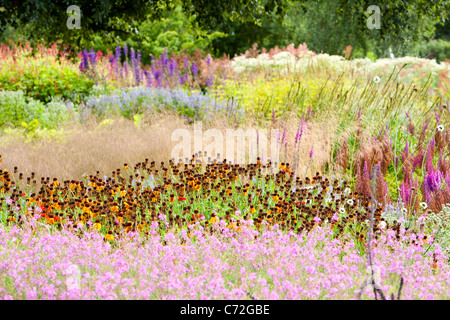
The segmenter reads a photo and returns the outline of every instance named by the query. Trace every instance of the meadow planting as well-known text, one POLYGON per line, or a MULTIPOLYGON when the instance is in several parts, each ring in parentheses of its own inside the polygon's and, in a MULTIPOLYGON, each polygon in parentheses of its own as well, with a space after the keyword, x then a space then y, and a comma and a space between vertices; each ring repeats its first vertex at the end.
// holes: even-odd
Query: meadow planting
POLYGON ((151 56, 151 64, 145 65, 137 49, 125 46, 106 52, 87 50, 74 54, 55 45, 37 46, 25 42, 0 45, 0 299, 448 299, 450 295, 450 113, 450 63, 411 57, 373 60, 318 54, 301 45, 259 50, 257 44, 241 56, 217 58, 197 52, 189 54, 164 51, 161 56, 151 56), (229 132, 256 132, 255 141, 248 135, 233 145, 223 140, 229 132), (187 154, 173 154, 178 143, 173 134, 180 131, 193 138, 182 145, 187 154), (271 154, 264 152, 263 132, 269 132, 271 154), (199 139, 196 127, 201 122, 203 134, 199 139), (236 161, 243 151, 245 161, 236 161), (215 132, 214 139, 204 132, 215 132))

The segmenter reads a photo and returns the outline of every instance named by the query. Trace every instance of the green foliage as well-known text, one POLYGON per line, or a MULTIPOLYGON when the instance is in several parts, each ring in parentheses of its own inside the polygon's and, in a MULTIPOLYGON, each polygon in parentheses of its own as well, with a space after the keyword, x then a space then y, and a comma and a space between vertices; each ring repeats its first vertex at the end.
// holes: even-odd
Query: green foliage
POLYGON ((138 35, 134 35, 127 39, 127 43, 129 47, 138 48, 142 55, 142 61, 145 65, 151 63, 150 55, 159 56, 163 53, 166 48, 170 52, 179 53, 183 51, 190 54, 199 49, 206 50, 211 44, 214 39, 226 37, 225 33, 215 31, 210 33, 200 28, 196 20, 196 15, 189 16, 184 12, 180 2, 177 5, 167 9, 160 20, 153 20, 150 14, 139 28, 138 35))
POLYGON ((34 131, 38 128, 42 128, 53 129, 58 127, 66 121, 70 120, 70 113, 66 106, 63 102, 57 100, 53 100, 46 104, 42 103, 43 102, 25 96, 24 92, 19 90, 20 91, 0 91, 0 110, 2 111, 0 114, 0 128, 8 126, 19 127, 23 127, 29 132, 34 131))
POLYGON ((450 58, 450 41, 445 41, 440 39, 438 40, 433 40, 420 44, 417 49, 418 51, 418 56, 429 59, 434 59, 438 62, 446 61, 445 60, 450 58))
MULTIPOLYGON (((243 53, 255 43, 258 43, 260 48, 272 48, 276 46, 283 47, 293 42, 293 33, 296 27, 302 23, 300 19, 291 24, 285 22, 287 18, 283 21, 282 12, 283 6, 275 4, 272 9, 268 11, 265 15, 260 17, 262 23, 258 24, 250 22, 242 22, 244 23, 235 22, 229 26, 228 37, 214 40, 213 43, 213 50, 216 55, 228 54, 232 55, 236 53, 243 53)), ((287 17, 293 17, 292 6, 287 13, 287 17)), ((269 1, 263 1, 266 5, 270 3, 269 1)))
MULTIPOLYGON (((0 6, 0 34, 9 25, 15 28, 19 27, 30 40, 44 40, 52 42, 59 40, 73 48, 89 47, 93 45, 93 36, 97 35, 113 43, 127 38, 133 35, 138 35, 137 31, 142 23, 147 19, 160 19, 169 5, 181 3, 185 12, 190 16, 195 15, 201 29, 206 30, 224 31, 232 21, 249 21, 259 23, 259 17, 265 14, 266 6, 262 5, 260 0, 180 0, 182 1, 162 0, 149 1, 141 0, 74 0, 69 2, 64 0, 44 0, 40 1, 30 0, 17 1, 13 0, 2 0, 0 6), (67 21, 70 15, 65 11, 71 4, 79 7, 81 12, 80 29, 67 29, 67 21)), ((272 4, 277 1, 271 0, 272 4)))
POLYGON ((257 42, 260 47, 271 48, 277 46, 281 47, 291 43, 307 43, 308 47, 315 52, 341 55, 348 44, 354 48, 352 58, 364 58, 370 51, 371 59, 377 56, 383 57, 388 55, 388 48, 391 47, 395 56, 407 55, 421 39, 432 37, 435 29, 435 24, 445 19, 450 9, 450 1, 438 1, 432 2, 424 1, 408 2, 396 0, 386 1, 381 4, 375 4, 379 6, 381 15, 381 29, 371 29, 367 28, 367 19, 373 14, 367 12, 368 7, 374 4, 368 1, 335 0, 311 1, 290 1, 285 5, 280 6, 280 11, 276 6, 261 18, 262 23, 258 25, 249 23, 234 23, 230 26, 229 37, 224 40, 215 40, 214 47, 218 54, 228 53, 229 54, 242 53, 257 42))
POLYGON ((35 98, 43 102, 48 102, 54 97, 60 96, 66 99, 71 99, 79 100, 80 96, 87 95, 94 84, 94 82, 81 74, 76 66, 63 58, 57 58, 58 53, 55 47, 47 48, 40 47, 38 52, 33 53, 30 47, 12 46, 11 48, 2 46, 1 53, 4 57, 0 62, 0 90, 22 90, 27 96, 35 98))

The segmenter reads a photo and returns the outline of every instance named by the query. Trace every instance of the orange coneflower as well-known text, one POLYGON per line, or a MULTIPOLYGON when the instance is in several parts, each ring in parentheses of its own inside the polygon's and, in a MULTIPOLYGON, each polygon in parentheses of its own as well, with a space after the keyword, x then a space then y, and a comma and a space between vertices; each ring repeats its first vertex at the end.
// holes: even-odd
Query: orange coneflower
POLYGON ((99 220, 96 220, 96 221, 93 225, 95 229, 100 230, 101 228, 101 224, 99 220))
POLYGON ((105 235, 105 239, 107 240, 111 240, 110 241, 114 240, 114 236, 112 232, 113 231, 107 231, 109 232, 105 235))
POLYGON ((209 223, 213 224, 218 222, 220 220, 216 217, 215 213, 213 213, 211 218, 209 222, 209 223))

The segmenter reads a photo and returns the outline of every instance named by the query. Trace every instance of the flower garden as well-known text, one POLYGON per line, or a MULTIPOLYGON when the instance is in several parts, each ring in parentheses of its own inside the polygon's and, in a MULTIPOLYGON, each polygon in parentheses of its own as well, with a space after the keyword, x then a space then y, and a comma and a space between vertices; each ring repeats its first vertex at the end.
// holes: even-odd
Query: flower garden
POLYGON ((165 52, 149 65, 142 64, 139 51, 125 46, 106 53, 85 50, 75 55, 54 45, 34 46, 25 42, 0 46, 0 299, 389 299, 448 299, 450 295, 450 175, 450 63, 409 57, 390 59, 352 59, 313 52, 304 45, 259 50, 255 47, 238 57, 220 59, 198 53, 190 55, 165 52), (191 133, 199 120, 206 129, 276 129, 280 133, 275 139, 280 158, 274 162, 259 155, 255 163, 238 163, 204 150, 193 150, 191 159, 173 159, 171 133, 180 127, 191 133))

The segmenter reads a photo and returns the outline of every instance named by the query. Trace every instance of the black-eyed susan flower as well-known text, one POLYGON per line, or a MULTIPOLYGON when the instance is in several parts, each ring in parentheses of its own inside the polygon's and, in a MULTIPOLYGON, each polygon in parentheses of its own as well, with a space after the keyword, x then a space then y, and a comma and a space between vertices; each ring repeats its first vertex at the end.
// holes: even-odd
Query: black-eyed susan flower
POLYGON ((216 214, 214 213, 212 213, 212 216, 209 222, 209 223, 214 224, 218 222, 219 220, 216 216, 216 214))
POLYGON ((113 241, 115 237, 114 236, 112 231, 107 231, 109 232, 105 235, 105 239, 111 241, 113 241))
POLYGON ((93 225, 93 226, 96 230, 100 230, 101 229, 101 225, 100 220, 96 220, 96 221, 93 225))

